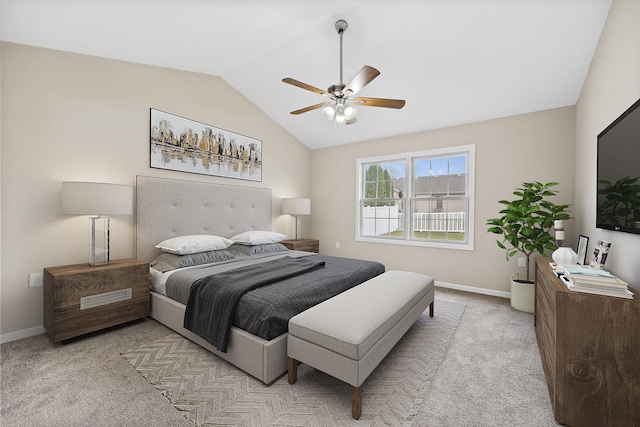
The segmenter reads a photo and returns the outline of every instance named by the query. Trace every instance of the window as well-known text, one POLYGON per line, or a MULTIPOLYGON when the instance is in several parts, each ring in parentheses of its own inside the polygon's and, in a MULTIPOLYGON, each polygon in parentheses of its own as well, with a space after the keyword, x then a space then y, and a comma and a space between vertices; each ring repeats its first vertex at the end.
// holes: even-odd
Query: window
POLYGON ((473 250, 473 222, 475 145, 468 145, 357 160, 358 177, 357 224, 356 240, 389 243, 473 250))

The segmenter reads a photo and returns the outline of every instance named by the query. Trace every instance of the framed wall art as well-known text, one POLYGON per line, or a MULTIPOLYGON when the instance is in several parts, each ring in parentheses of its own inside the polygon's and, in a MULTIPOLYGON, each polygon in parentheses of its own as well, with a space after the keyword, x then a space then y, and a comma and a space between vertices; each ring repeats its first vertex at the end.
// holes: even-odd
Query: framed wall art
POLYGON ((150 167, 178 171, 262 182, 262 144, 259 140, 155 109, 150 109, 150 167))

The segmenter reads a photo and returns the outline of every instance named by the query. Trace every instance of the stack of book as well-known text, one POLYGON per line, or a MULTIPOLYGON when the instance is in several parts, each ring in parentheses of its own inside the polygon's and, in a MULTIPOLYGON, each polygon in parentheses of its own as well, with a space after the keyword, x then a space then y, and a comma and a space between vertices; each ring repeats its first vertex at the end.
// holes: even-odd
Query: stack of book
POLYGON ((571 291, 575 291, 595 294, 633 299, 633 293, 629 291, 627 283, 608 272, 603 270, 594 269, 590 267, 577 265, 563 266, 564 274, 562 277, 564 282, 571 291))

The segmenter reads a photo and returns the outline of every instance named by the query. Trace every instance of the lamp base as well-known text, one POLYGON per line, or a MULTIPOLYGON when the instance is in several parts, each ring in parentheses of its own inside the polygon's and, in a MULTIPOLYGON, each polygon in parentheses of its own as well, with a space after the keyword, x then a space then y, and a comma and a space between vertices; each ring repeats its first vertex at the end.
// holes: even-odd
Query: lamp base
POLYGON ((89 263, 91 266, 104 265, 109 263, 110 259, 109 242, 110 244, 110 218, 101 216, 90 218, 90 236, 89 259, 89 263))

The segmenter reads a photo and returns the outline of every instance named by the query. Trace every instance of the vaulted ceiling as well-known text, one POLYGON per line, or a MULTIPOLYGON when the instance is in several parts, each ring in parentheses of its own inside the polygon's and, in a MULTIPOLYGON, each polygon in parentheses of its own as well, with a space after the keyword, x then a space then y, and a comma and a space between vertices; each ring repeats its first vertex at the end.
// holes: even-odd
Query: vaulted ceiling
POLYGON ((5 41, 220 76, 270 117, 311 149, 422 131, 576 104, 612 0, 80 0, 0 0, 0 38, 5 41), (346 84, 365 64, 377 68, 381 74, 361 91, 359 96, 406 99, 403 110, 359 106, 357 124, 337 127, 316 110, 295 116, 288 112, 325 101, 324 97, 281 82, 287 76, 324 90, 339 82, 339 37, 333 24, 339 19, 347 20, 348 28, 344 34, 344 80, 346 84))

